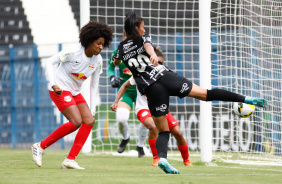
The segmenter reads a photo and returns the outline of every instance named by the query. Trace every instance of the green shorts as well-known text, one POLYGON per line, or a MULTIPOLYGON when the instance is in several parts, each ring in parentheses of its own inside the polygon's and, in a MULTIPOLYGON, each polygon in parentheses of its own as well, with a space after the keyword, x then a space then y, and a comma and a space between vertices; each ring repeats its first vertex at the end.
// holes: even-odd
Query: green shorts
POLYGON ((136 91, 130 91, 126 90, 120 101, 124 102, 130 106, 132 110, 133 104, 133 102, 136 103, 137 93, 136 91))

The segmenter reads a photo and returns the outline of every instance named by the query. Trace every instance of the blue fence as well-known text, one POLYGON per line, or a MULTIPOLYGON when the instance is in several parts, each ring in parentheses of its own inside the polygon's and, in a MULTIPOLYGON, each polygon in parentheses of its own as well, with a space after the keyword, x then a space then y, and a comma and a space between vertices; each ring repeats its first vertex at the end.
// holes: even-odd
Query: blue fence
POLYGON ((19 148, 25 148, 49 135, 58 125, 55 114, 54 107, 48 93, 47 82, 43 68, 41 66, 41 62, 38 57, 37 48, 35 45, 28 45, 24 46, 13 46, 15 47, 4 46, 0 47, 0 107, 0 147, 19 148))

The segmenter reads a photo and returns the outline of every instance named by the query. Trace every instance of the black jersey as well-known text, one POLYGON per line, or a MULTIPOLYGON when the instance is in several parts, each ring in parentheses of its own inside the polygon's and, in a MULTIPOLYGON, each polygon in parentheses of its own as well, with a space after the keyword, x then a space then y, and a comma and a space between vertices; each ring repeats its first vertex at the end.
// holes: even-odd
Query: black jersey
POLYGON ((126 39, 119 44, 115 58, 123 61, 126 66, 127 66, 132 73, 135 80, 137 84, 138 89, 142 95, 143 94, 145 93, 146 88, 155 82, 161 77, 165 74, 164 73, 170 70, 169 68, 163 65, 159 65, 155 66, 150 62, 150 57, 146 52, 143 46, 146 43, 151 43, 151 39, 150 35, 145 35, 139 37, 135 40, 126 39))

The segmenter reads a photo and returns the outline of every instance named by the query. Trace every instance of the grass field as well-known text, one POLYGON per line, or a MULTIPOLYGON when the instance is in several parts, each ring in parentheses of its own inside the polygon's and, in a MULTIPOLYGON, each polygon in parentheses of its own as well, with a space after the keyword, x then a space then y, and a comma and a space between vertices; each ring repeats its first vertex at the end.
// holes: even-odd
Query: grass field
POLYGON ((207 166, 203 163, 194 161, 193 157, 190 159, 195 167, 185 167, 181 161, 170 159, 168 160, 182 173, 178 175, 173 175, 165 174, 161 169, 151 166, 152 157, 141 158, 133 157, 115 156, 102 154, 94 155, 86 155, 80 153, 76 160, 81 166, 87 168, 84 170, 71 170, 61 169, 60 166, 68 152, 63 150, 49 150, 45 151, 43 159, 43 167, 39 168, 32 161, 31 150, 16 150, 0 149, 0 183, 30 183, 50 183, 48 184, 58 183, 62 184, 67 183, 85 183, 110 184, 129 183, 144 184, 169 183, 173 184, 184 183, 192 184, 193 183, 198 184, 241 183, 251 184, 268 183, 281 183, 282 179, 282 167, 276 166, 259 166, 232 164, 228 164, 219 162, 212 164, 214 166, 207 166))

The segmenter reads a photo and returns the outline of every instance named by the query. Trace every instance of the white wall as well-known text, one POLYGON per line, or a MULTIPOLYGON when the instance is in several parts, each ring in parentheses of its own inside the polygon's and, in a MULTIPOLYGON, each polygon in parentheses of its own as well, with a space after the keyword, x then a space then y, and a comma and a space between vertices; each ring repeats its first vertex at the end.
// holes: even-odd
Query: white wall
POLYGON ((31 29, 35 44, 47 44, 54 43, 71 42, 78 41, 78 35, 79 29, 75 21, 73 13, 69 4, 68 0, 21 0, 23 4, 24 10, 31 29))

